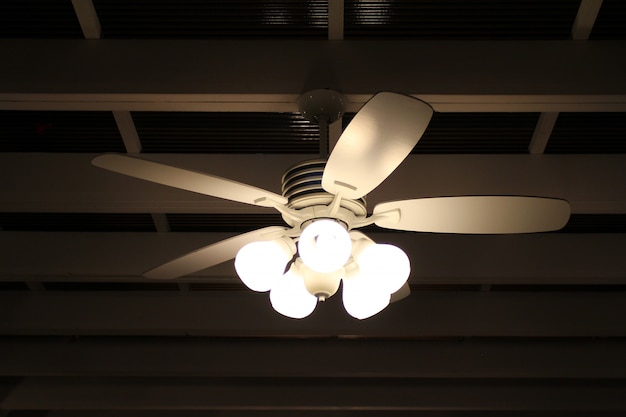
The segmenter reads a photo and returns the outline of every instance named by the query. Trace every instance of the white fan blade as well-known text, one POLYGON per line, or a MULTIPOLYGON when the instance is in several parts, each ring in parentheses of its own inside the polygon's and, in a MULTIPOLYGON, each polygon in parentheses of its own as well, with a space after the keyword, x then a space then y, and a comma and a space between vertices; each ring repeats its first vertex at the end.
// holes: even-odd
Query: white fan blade
POLYGON ((392 294, 391 295, 390 303, 393 303, 401 300, 409 296, 411 292, 408 282, 406 282, 399 290, 392 294))
POLYGON ((428 104, 409 96, 393 93, 383 92, 377 94, 363 106, 344 131, 331 154, 324 171, 322 186, 328 193, 339 194, 346 199, 357 199, 367 194, 387 178, 410 153, 424 132, 432 116, 433 110, 428 104))
POLYGON ((374 222, 379 226, 392 229, 426 232, 445 233, 490 234, 528 233, 557 230, 566 225, 570 215, 570 204, 564 200, 548 198, 516 196, 460 196, 456 197, 439 197, 397 201, 378 204, 373 211, 374 215, 381 215, 388 212, 374 222))
POLYGON ((146 272, 142 276, 152 279, 172 279, 184 276, 224 262, 234 258, 239 250, 245 245, 251 242, 272 239, 280 237, 287 228, 280 226, 271 226, 265 228, 259 229, 232 237, 193 251, 169 262, 146 272))
POLYGON ((274 207, 274 203, 287 204, 287 199, 280 195, 256 187, 231 180, 203 173, 192 171, 154 162, 123 155, 113 154, 105 154, 92 159, 92 164, 98 167, 140 179, 202 194, 239 202, 266 207, 274 207))

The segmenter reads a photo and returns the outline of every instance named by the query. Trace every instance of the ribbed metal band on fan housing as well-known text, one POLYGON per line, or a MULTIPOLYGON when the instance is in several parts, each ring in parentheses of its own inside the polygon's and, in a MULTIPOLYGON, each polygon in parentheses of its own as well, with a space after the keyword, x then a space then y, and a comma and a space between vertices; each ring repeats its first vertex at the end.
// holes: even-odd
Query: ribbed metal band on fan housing
MULTIPOLYGON (((334 195, 324 191, 321 184, 325 166, 327 161, 323 159, 316 159, 302 162, 288 169, 282 178, 282 195, 288 199, 288 207, 295 209, 299 209, 319 205, 327 205, 332 202, 334 195)), ((340 206, 352 212, 358 216, 365 216, 367 213, 365 197, 356 200, 346 199, 342 199, 340 206)))

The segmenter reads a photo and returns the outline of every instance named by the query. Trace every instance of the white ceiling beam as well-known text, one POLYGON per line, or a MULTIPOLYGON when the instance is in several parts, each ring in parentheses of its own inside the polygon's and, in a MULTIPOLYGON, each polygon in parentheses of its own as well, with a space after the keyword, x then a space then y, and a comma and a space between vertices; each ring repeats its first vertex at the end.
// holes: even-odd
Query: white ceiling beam
POLYGON ((157 232, 168 232, 170 231, 170 227, 166 214, 162 213, 152 213, 151 216, 155 226, 157 232))
POLYGON ((101 26, 92 0, 72 0, 72 4, 85 38, 91 40, 100 39, 101 35, 101 26))
MULTIPOLYGON (((26 110, 107 111, 179 111, 202 112, 298 112, 297 100, 298 94, 137 94, 85 94, 16 93, 0 93, 0 110, 26 110)), ((412 94, 417 98, 429 103, 436 112, 626 112, 626 94, 584 95, 532 95, 524 94, 482 95, 412 94)), ((347 100, 346 112, 357 112, 372 94, 344 94, 347 100)))
MULTIPOLYGON (((124 144, 127 153, 132 154, 139 154, 142 150, 142 146, 131 113, 128 111, 112 111, 113 115, 124 144)), ((152 217, 155 227, 158 232, 165 232, 169 231, 169 225, 165 214, 159 213, 152 213, 152 217)))
MULTIPOLYGON (((491 236, 378 232, 367 235, 375 241, 392 243, 402 248, 409 256, 413 266, 409 282, 414 285, 448 285, 575 284, 598 285, 626 284, 626 259, 623 255, 623 249, 626 245, 626 234, 561 234, 557 233, 525 235, 491 236)), ((145 271, 199 248, 232 236, 237 233, 169 233, 165 235, 157 233, 19 232, 3 232, 0 236, 0 281, 71 282, 149 282, 240 284, 231 261, 173 281, 151 281, 141 276, 145 271)))
POLYGON ((328 0, 328 40, 343 40, 344 36, 344 0, 328 0))
POLYGON ((507 103, 512 99, 518 104, 543 102, 546 108, 538 111, 560 111, 553 103, 574 105, 586 102, 624 104, 626 93, 626 41, 583 43, 567 41, 455 42, 401 41, 392 43, 376 41, 345 42, 313 41, 189 41, 111 40, 94 43, 68 40, 10 40, 0 40, 0 53, 5 59, 0 71, 0 101, 5 109, 32 101, 45 102, 47 96, 57 103, 87 98, 86 111, 96 95, 113 98, 113 103, 143 95, 148 102, 162 104, 185 96, 199 99, 197 106, 203 105, 203 97, 220 96, 231 102, 224 105, 226 112, 240 97, 270 97, 295 108, 296 99, 321 64, 331 72, 337 85, 328 86, 344 92, 352 102, 354 93, 368 97, 379 90, 399 91, 415 95, 435 104, 451 99, 458 107, 462 99, 479 100, 492 107, 497 103, 507 103), (258 73, 273 74, 258 80, 258 73))
POLYGON ((592 30, 599 12, 602 5, 603 0, 581 0, 579 7, 571 32, 571 36, 573 40, 587 40, 592 30))
POLYGON ((128 111, 112 111, 113 115, 127 152, 131 154, 141 152, 142 148, 141 142, 136 129, 131 113, 128 111))
POLYGON ((528 148, 530 154, 543 154, 544 152, 557 120, 559 113, 557 112, 542 112, 540 115, 528 148))
MULTIPOLYGON (((582 0, 579 7, 572 29, 571 34, 573 40, 586 40, 589 36, 602 3, 602 0, 582 0)), ((532 139, 529 145, 529 153, 534 154, 541 154, 544 152, 558 116, 558 112, 542 112, 537 123, 532 139)))
MULTIPOLYGON (((130 154, 136 154, 142 152, 142 146, 131 113, 128 111, 113 111, 113 115, 125 146, 126 152, 130 154)), ((162 213, 152 213, 151 215, 157 232, 167 232, 170 230, 166 215, 162 213)))
POLYGON ((98 335, 250 337, 347 336, 413 338, 450 337, 626 337, 626 328, 618 317, 626 316, 626 305, 623 293, 610 291, 540 292, 421 291, 393 304, 373 318, 361 321, 352 318, 345 311, 338 295, 319 305, 314 313, 306 319, 294 321, 278 314, 271 307, 267 294, 243 291, 177 292, 134 291, 122 292, 105 291, 83 292, 0 292, 0 335, 19 335, 98 335))
MULTIPOLYGON (((626 213, 626 193, 615 192, 626 189, 626 155, 410 155, 391 176, 367 197, 370 209, 380 202, 401 199, 450 195, 530 195, 561 198, 569 201, 574 213, 626 213)), ((46 212, 68 212, 217 213, 274 213, 272 209, 232 202, 143 181, 107 171, 90 165, 93 154, 68 154, 0 153, 0 175, 4 180, 0 192, 0 210, 7 212, 41 211, 46 212)), ((288 168, 303 160, 311 159, 311 155, 222 155, 200 154, 149 154, 143 158, 171 165, 211 174, 249 184, 280 194, 280 178, 288 168)))
POLYGON ((0 376, 26 375, 31 376, 153 376, 234 377, 265 378, 274 377, 389 378, 573 378, 581 379, 600 378, 626 378, 626 367, 615 365, 623 362, 626 341, 618 339, 590 340, 566 339, 545 341, 541 339, 510 341, 478 339, 430 340, 314 339, 282 339, 254 338, 244 340, 225 338, 91 338, 3 337, 0 341, 0 376), (259 352, 263 352, 263 360, 259 360, 259 352))

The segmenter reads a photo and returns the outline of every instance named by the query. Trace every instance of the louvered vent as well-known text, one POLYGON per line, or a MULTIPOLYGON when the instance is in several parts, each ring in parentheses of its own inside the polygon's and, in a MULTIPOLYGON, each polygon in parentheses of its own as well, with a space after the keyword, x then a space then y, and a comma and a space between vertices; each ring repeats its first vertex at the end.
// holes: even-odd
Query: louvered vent
POLYGON ((414 149, 414 153, 460 153, 483 154, 503 154, 526 153, 539 116, 537 113, 436 113, 425 133, 414 149))
POLYGON ((568 223, 559 233, 626 233, 626 214, 572 214, 568 223))
POLYGON ((128 214, 118 213, 0 213, 0 228, 5 231, 71 231, 102 232, 106 231, 115 232, 124 232, 128 231, 139 232, 151 232, 156 230, 150 214, 132 213, 128 214))
POLYGON ((82 30, 70 1, 28 0, 1 0, 0 5, 0 38, 83 38, 82 30))
POLYGON ((415 285, 410 285, 411 292, 420 292, 443 291, 468 291, 473 292, 480 291, 482 286, 480 285, 446 284, 436 285, 438 284, 419 284, 415 285))
POLYGON ((103 38, 255 38, 327 38, 328 7, 326 1, 318 0, 299 1, 295 0, 270 0, 266 1, 244 0, 215 1, 199 0, 158 0, 154 1, 128 0, 93 0, 101 23, 103 38))
POLYGON ((125 148, 113 116, 111 112, 80 112, 58 111, 0 111, 0 151, 5 152, 124 152, 125 148))
POLYGON ((626 153, 626 113, 560 113, 557 120, 551 136, 546 147, 545 153, 570 154, 586 153, 590 154, 609 153, 626 153))
POLYGON ((460 0, 419 0, 415 1, 393 0, 345 0, 345 38, 444 39, 568 39, 578 8, 579 0, 478 0, 474 1, 460 0))
POLYGON ((597 17, 590 35, 590 39, 595 40, 601 40, 618 39, 622 40, 626 39, 626 2, 622 0, 604 0, 597 17))
POLYGON ((29 288, 27 284, 23 282, 14 282, 8 281, 10 282, 0 282, 0 291, 29 291, 29 288))
MULTIPOLYGON (((285 225, 279 214, 168 214, 167 216, 172 232, 245 232, 268 226, 285 225)), ((626 214, 572 214, 568 223, 564 228, 553 233, 626 233, 626 214)), ((373 225, 358 229, 365 233, 375 233, 379 232, 390 233, 406 233, 406 232, 383 228, 373 225)))
POLYGON ((134 112, 133 117, 145 153, 233 153, 237 154, 256 153, 319 153, 319 130, 317 125, 306 120, 298 114, 292 113, 232 113, 174 112, 134 112))
POLYGON ((179 291, 178 283, 174 282, 88 282, 46 282, 42 284, 46 291, 179 291))
MULTIPOLYGON (((412 153, 445 154, 508 154, 527 153, 529 144, 538 119, 539 113, 434 113, 427 129, 412 153)), ((344 129, 350 121, 354 114, 349 114, 343 119, 344 129)))
POLYGON ((513 291, 517 292, 521 291, 530 292, 608 292, 622 292, 626 291, 626 285, 582 285, 578 284, 568 285, 553 284, 531 285, 518 284, 516 285, 494 285, 490 286, 490 291, 513 291))
POLYGON ((189 290, 192 291, 250 291, 239 279, 235 278, 232 282, 209 282, 189 283, 189 290))
POLYGON ((286 226, 280 214, 270 214, 168 214, 167 218, 172 232, 238 232, 242 233, 269 226, 286 226))

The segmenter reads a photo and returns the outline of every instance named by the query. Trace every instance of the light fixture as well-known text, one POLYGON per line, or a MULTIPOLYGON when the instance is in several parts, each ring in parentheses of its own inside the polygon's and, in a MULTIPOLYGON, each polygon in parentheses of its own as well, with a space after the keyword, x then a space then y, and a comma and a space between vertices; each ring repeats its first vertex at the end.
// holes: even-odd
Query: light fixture
POLYGON ((389 244, 377 244, 368 239, 359 239, 355 244, 354 257, 360 269, 360 274, 367 276, 369 280, 376 283, 380 291, 386 292, 392 294, 399 290, 408 279, 410 272, 410 262, 408 257, 404 251, 397 247, 389 244))
POLYGON ((274 286, 270 292, 270 301, 274 309, 281 314, 291 318, 301 319, 309 315, 315 310, 317 302, 317 297, 308 292, 305 286, 299 263, 293 262, 289 269, 280 279, 276 281, 274 286))
POLYGON ((240 249, 236 256, 234 265, 237 273, 245 285, 253 291, 263 292, 271 290, 275 283, 283 274, 288 263, 291 259, 295 251, 295 245, 291 239, 287 238, 281 238, 274 240, 253 242, 246 245, 240 249))
POLYGON ((411 271, 408 256, 400 249, 390 244, 377 244, 359 232, 348 232, 337 220, 324 218, 312 222, 305 227, 298 240, 298 255, 284 272, 296 252, 294 240, 284 237, 280 239, 254 242, 246 245, 237 254, 235 265, 237 272, 244 283, 252 290, 261 292, 270 291, 270 303, 277 312, 290 318, 301 319, 311 314, 319 301, 323 301, 334 295, 343 281, 342 296, 344 308, 352 316, 358 319, 365 319, 378 313, 389 305, 391 296, 405 284, 411 271))
POLYGON ((362 274, 359 266, 354 262, 346 267, 346 273, 343 280, 342 295, 342 299, 344 307, 349 314, 358 319, 364 319, 372 316, 378 313, 388 306, 390 302, 391 295, 385 291, 381 291, 374 276, 362 274))
POLYGON ((282 177, 281 195, 233 180, 123 155, 101 155, 92 160, 93 165, 121 174, 163 185, 215 197, 278 210, 287 226, 269 226, 220 241, 182 256, 144 273, 145 277, 153 279, 177 278, 218 264, 231 258, 235 249, 245 245, 236 256, 235 267, 244 284, 254 291, 272 291, 271 300, 277 311, 292 317, 303 317, 314 309, 314 300, 325 300, 336 292, 342 279, 344 284, 344 304, 349 313, 358 318, 370 316, 387 306, 391 294, 406 295, 410 264, 405 252, 391 245, 377 244, 356 230, 374 224, 383 228, 406 231, 440 233, 493 234, 527 233, 558 230, 566 224, 570 216, 570 204, 564 200, 541 197, 509 196, 450 196, 407 199, 377 203, 369 212, 365 197, 386 179, 411 152, 426 129, 433 113, 430 105, 411 96, 387 92, 376 93, 358 112, 329 153, 328 126, 341 118, 346 104, 343 95, 333 90, 320 89, 307 92, 298 99, 298 106, 304 119, 319 124, 320 159, 303 161, 288 169, 282 177), (294 294, 295 300, 307 299, 305 309, 296 311, 292 301, 285 295, 294 294), (297 242, 298 257, 294 260, 297 242))
POLYGON ((352 244, 350 237, 346 229, 335 220, 327 219, 321 219, 312 222, 303 230, 298 243, 298 252, 304 263, 311 269, 317 272, 328 273, 335 271, 344 266, 351 254, 352 244))

